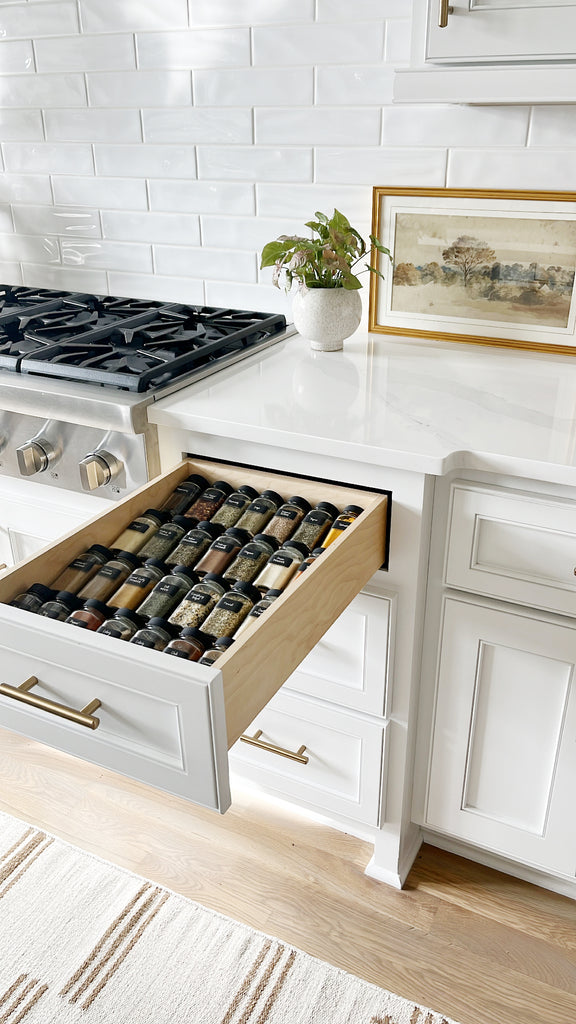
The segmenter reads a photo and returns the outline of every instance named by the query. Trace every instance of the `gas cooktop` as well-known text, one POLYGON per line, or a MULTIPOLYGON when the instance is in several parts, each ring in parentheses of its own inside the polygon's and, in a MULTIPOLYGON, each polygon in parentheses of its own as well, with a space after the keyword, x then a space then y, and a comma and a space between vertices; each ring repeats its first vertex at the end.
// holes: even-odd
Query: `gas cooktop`
POLYGON ((205 376, 280 339, 287 327, 283 315, 214 307, 57 291, 0 285, 0 368, 16 373, 55 378, 138 393, 153 392, 173 383, 189 383, 197 377, 205 376))

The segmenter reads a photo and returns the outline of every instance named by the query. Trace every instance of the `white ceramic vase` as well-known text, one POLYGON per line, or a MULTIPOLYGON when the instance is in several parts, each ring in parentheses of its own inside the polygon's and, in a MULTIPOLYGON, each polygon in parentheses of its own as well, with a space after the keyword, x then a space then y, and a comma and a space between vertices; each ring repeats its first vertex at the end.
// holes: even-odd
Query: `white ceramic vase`
POLYGON ((342 288, 328 288, 308 289, 304 288, 298 290, 294 296, 292 306, 294 324, 300 335, 309 340, 312 350, 336 351, 343 349, 343 341, 355 332, 361 322, 362 302, 358 290, 349 290, 342 288))

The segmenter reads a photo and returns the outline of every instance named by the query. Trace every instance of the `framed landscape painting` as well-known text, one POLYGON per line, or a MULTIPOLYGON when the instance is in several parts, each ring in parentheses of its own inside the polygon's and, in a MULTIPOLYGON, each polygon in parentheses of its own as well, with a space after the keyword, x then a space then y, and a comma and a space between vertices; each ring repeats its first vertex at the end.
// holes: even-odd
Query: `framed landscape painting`
POLYGON ((576 304, 574 287, 576 266, 576 193, 448 189, 378 188, 373 189, 372 233, 392 252, 393 264, 373 250, 372 259, 385 278, 371 275, 369 328, 376 332, 576 354, 576 304))

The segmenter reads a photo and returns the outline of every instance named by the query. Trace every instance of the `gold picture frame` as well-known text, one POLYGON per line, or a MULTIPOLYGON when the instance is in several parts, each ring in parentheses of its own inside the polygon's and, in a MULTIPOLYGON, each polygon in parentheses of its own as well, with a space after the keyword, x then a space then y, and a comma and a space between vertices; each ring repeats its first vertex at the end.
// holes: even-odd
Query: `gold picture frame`
POLYGON ((370 275, 369 330, 377 333, 518 348, 576 355, 576 192, 430 188, 397 188, 373 187, 372 234, 392 252, 393 264, 373 248, 372 261, 384 276, 370 275))

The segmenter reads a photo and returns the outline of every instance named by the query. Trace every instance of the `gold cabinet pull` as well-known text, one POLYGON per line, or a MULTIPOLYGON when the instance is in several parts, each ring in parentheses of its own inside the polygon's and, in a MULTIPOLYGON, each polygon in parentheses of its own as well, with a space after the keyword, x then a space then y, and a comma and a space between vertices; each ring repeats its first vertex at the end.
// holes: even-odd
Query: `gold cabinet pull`
POLYGON ((1 563, 0 566, 0 572, 8 568, 7 563, 1 563))
POLYGON ((245 735, 240 736, 241 741, 298 762, 304 764, 309 763, 309 758, 303 755, 307 747, 303 744, 296 752, 288 750, 277 745, 260 739, 263 730, 259 729, 252 737, 245 735))
POLYGON ((91 700, 83 709, 78 710, 29 692, 38 682, 37 677, 32 676, 17 687, 6 684, 0 684, 0 693, 15 700, 40 709, 57 716, 94 730, 98 728, 101 719, 94 717, 93 712, 102 705, 98 699, 91 700))
POLYGON ((448 0, 439 0, 439 6, 438 27, 443 28, 447 27, 449 15, 453 14, 454 7, 449 4, 448 0))

